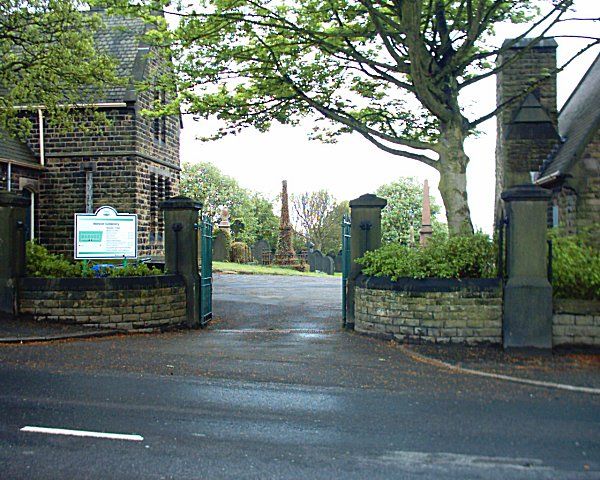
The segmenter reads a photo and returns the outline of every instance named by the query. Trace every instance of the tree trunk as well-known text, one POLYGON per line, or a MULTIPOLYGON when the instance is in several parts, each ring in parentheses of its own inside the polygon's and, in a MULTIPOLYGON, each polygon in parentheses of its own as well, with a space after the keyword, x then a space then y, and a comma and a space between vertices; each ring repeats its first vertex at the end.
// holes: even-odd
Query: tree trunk
POLYGON ((450 125, 442 125, 441 134, 438 170, 440 174, 439 188, 446 211, 448 226, 450 235, 472 235, 473 231, 467 194, 466 183, 466 171, 469 159, 464 150, 464 141, 467 133, 458 125, 452 124, 450 125))

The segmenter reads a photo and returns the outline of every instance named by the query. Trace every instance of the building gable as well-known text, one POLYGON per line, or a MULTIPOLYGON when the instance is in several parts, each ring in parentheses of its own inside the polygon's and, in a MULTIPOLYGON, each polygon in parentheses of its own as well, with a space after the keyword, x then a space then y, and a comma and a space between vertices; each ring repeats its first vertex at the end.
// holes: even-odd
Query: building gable
POLYGON ((544 184, 570 172, 574 165, 580 158, 589 143, 600 126, 600 55, 599 55, 561 110, 559 116, 559 132, 563 140, 562 144, 541 166, 538 184, 544 184))

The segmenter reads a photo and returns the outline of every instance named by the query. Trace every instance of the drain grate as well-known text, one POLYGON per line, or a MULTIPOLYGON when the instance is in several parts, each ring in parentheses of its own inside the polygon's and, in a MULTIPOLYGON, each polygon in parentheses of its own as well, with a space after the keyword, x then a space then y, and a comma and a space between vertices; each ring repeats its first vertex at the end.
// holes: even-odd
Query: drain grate
POLYGON ((273 329, 216 329, 212 332, 235 334, 252 334, 259 333, 282 334, 330 334, 338 332, 338 330, 314 329, 273 329))

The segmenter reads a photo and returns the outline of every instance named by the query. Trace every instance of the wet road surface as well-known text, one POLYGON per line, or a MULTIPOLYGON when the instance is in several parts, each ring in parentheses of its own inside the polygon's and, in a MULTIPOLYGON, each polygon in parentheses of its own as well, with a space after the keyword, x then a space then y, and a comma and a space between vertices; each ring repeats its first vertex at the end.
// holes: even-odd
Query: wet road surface
POLYGON ((215 321, 205 330, 33 345, 0 346, 0 478, 237 478, 287 478, 552 479, 600 478, 600 402, 597 397, 535 388, 463 376, 410 360, 396 346, 340 330, 340 278, 238 276, 225 275, 215 278, 215 321), (135 440, 87 437, 82 432, 137 435, 135 440), (25 426, 74 430, 69 435, 20 430, 25 426))

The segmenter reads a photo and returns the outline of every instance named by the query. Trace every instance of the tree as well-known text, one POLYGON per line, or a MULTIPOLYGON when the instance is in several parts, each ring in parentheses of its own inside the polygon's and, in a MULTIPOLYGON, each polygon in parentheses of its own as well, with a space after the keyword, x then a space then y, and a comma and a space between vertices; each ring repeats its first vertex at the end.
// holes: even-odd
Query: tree
POLYGON ((257 193, 252 193, 241 187, 235 179, 223 174, 215 165, 208 163, 200 163, 194 164, 184 163, 181 171, 180 189, 182 194, 203 203, 203 213, 217 220, 220 215, 222 207, 227 207, 232 220, 240 219, 244 225, 244 229, 235 235, 234 241, 242 241, 252 245, 256 240, 264 238, 271 242, 276 241, 278 225, 278 219, 273 212, 272 203, 257 193))
POLYGON ((337 203, 334 197, 327 190, 320 190, 316 192, 309 192, 292 196, 293 215, 296 226, 296 230, 302 234, 306 240, 312 243, 316 249, 326 253, 337 252, 341 246, 340 233, 342 215, 349 211, 348 202, 337 203))
POLYGON ((232 218, 239 218, 249 198, 248 192, 240 186, 236 180, 222 173, 217 167, 210 163, 205 162, 195 164, 183 163, 180 182, 180 189, 182 194, 203 203, 203 213, 216 219, 220 215, 222 207, 227 207, 232 218))
POLYGON ((94 43, 94 33, 101 25, 100 16, 83 11, 87 6, 86 2, 78 0, 1 0, 0 5, 0 94, 0 125, 14 133, 31 125, 27 119, 18 115, 19 111, 15 106, 42 105, 48 112, 45 117, 56 123, 66 123, 75 113, 63 105, 92 103, 106 86, 118 83, 114 60, 96 50, 94 43))
POLYGON ((257 193, 253 193, 250 197, 248 204, 248 212, 242 212, 242 219, 249 223, 245 225, 245 231, 248 238, 245 241, 250 244, 258 240, 264 239, 268 241, 270 245, 274 247, 277 242, 279 223, 279 218, 274 214, 272 202, 257 193))
MULTIPOLYGON (((439 188, 447 215, 449 230, 454 234, 473 232, 466 190, 466 171, 469 159, 464 150, 465 139, 474 133, 480 124, 496 115, 498 108, 478 118, 469 118, 461 103, 460 92, 497 73, 492 59, 528 35, 540 32, 529 44, 529 48, 537 44, 557 23, 569 20, 567 12, 574 0, 297 0, 283 1, 248 0, 244 1, 215 1, 195 6, 166 10, 181 19, 172 32, 164 30, 159 42, 173 46, 179 72, 178 97, 172 108, 184 105, 187 111, 202 116, 216 115, 225 124, 209 139, 233 134, 250 125, 264 132, 275 122, 296 125, 305 116, 316 113, 324 120, 314 133, 315 137, 329 142, 342 133, 357 132, 376 147, 401 158, 417 160, 436 169, 440 174, 439 188), (500 47, 494 47, 492 37, 495 25, 504 21, 527 24, 518 38, 500 47), (538 15, 538 4, 548 7, 543 15, 538 15)), ((554 72, 544 72, 539 78, 532 78, 522 94, 508 101, 512 104, 554 72)), ((574 57, 600 42, 588 36, 588 42, 574 57)), ((152 0, 151 9, 164 0, 152 0)), ((571 62, 571 58, 557 70, 562 69, 571 62)), ((139 11, 139 1, 132 8, 139 11)))
MULTIPOLYGON (((389 202, 382 212, 382 242, 387 243, 396 243, 409 244, 412 226, 414 237, 418 243, 421 220, 423 197, 423 185, 414 178, 400 178, 396 181, 380 186, 375 193, 389 202)), ((442 225, 434 218, 440 211, 440 207, 433 201, 431 205, 432 220, 434 231, 443 229, 442 225)))

